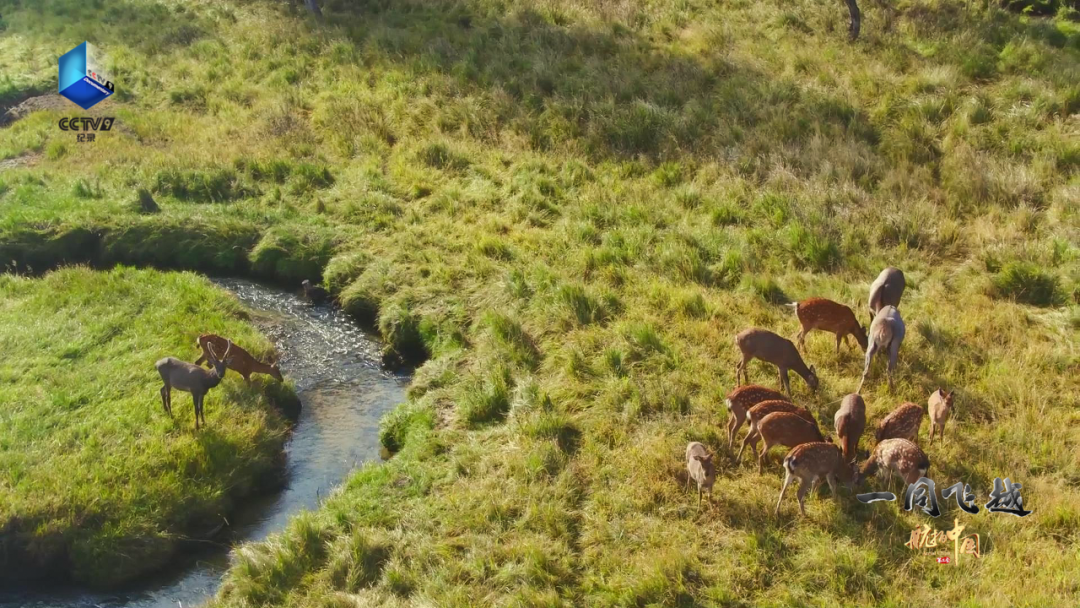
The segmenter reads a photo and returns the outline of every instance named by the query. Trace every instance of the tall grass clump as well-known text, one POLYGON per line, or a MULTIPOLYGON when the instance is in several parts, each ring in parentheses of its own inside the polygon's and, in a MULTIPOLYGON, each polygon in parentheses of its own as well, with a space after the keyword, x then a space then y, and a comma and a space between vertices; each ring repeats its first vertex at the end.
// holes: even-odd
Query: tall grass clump
POLYGON ((207 427, 195 434, 190 396, 173 391, 173 419, 164 414, 158 394, 162 384, 153 362, 166 356, 193 359, 195 337, 204 331, 227 335, 262 359, 273 349, 268 341, 241 319, 241 306, 203 277, 122 268, 102 273, 76 266, 34 278, 0 274, 0 347, 21 355, 0 360, 0 394, 5 422, 0 428, 5 484, 0 485, 0 541, 7 548, 0 557, 0 577, 10 582, 46 577, 64 577, 106 588, 165 566, 177 549, 178 538, 209 530, 244 497, 271 483, 277 475, 287 422, 272 404, 296 400, 290 387, 273 394, 242 382, 232 373, 206 397, 207 427))
POLYGON ((1010 261, 1004 265, 998 273, 992 278, 992 294, 997 297, 1012 299, 1016 301, 1037 306, 1050 306, 1056 304, 1060 299, 1060 287, 1058 278, 1054 274, 1045 271, 1031 263, 1019 261, 1010 261))

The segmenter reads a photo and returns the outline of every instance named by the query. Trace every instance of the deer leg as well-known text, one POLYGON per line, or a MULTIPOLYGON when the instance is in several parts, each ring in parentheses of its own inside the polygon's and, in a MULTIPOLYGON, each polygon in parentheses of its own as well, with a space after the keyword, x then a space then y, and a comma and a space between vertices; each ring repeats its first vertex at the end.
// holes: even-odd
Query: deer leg
POLYGON ((748 445, 750 445, 752 454, 756 449, 758 436, 753 426, 749 430, 748 434, 744 439, 739 453, 736 459, 737 462, 741 462, 741 456, 748 445))
POLYGON ((861 389, 868 377, 870 370, 873 357, 878 347, 876 342, 871 342, 871 343, 866 352, 864 368, 863 374, 858 388, 856 394, 861 393, 861 389))
POLYGON ((805 351, 805 336, 808 332, 804 326, 797 335, 796 337, 799 344, 801 350, 805 351))
POLYGON ((935 424, 933 420, 931 420, 930 425, 929 441, 929 445, 932 446, 934 437, 936 430, 935 424))
POLYGON ((792 394, 790 386, 789 374, 787 368, 781 368, 779 372, 780 377, 782 386, 784 390, 791 398, 792 394))
POLYGON ((163 410, 167 413, 169 412, 166 395, 167 387, 168 386, 164 385, 159 390, 159 394, 162 400, 163 410))
POLYGON ((195 421, 195 428, 197 432, 199 429, 199 398, 197 393, 192 393, 193 401, 193 405, 195 421))
POLYGON ((888 378, 890 391, 892 391, 894 387, 894 380, 893 382, 894 371, 896 366, 900 344, 899 340, 894 338, 890 344, 889 349, 888 378))
POLYGON ((860 12, 856 2, 856 0, 845 0, 848 7, 850 15, 849 32, 849 37, 852 42, 858 38, 860 31, 860 12))
POLYGON ((783 497, 788 487, 793 481, 795 477, 790 471, 786 471, 786 474, 774 513, 774 516, 779 516, 780 507, 782 502, 783 497))
POLYGON ((763 471, 763 465, 766 459, 767 454, 771 446, 766 442, 765 442, 759 456, 758 461, 758 472, 760 475, 763 471))
POLYGON ((198 366, 202 366, 202 364, 206 361, 206 357, 205 353, 201 355, 193 362, 193 364, 198 366))
POLYGON ((805 496, 807 492, 810 487, 806 480, 801 480, 799 489, 797 493, 798 502, 799 502, 800 513, 804 516, 806 515, 804 506, 805 496))
POLYGON ((832 472, 826 475, 826 481, 827 481, 834 499, 838 501, 838 494, 836 484, 835 476, 832 472))

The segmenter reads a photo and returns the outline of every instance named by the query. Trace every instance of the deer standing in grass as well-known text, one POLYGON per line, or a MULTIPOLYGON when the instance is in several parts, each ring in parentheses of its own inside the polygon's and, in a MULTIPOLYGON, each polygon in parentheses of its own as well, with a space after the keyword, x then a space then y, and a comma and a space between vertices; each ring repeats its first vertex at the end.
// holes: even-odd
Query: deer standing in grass
MULTIPOLYGON (((232 357, 228 363, 228 368, 240 374, 246 382, 250 382, 250 375, 254 373, 261 373, 270 375, 280 382, 284 379, 277 364, 268 364, 258 361, 244 349, 232 343, 231 348, 232 357)), ((202 355, 193 363, 200 366, 212 356, 211 349, 222 350, 229 348, 230 341, 214 334, 204 334, 197 338, 196 346, 202 350, 202 355)))
POLYGON ((763 441, 763 446, 758 459, 758 472, 761 473, 769 450, 773 446, 778 445, 793 447, 806 443, 817 442, 825 442, 825 439, 816 425, 809 422, 797 414, 786 412, 774 412, 762 419, 758 426, 758 431, 763 441))
POLYGON ((940 388, 930 395, 928 402, 928 409, 930 417, 930 445, 932 445, 935 433, 939 428, 941 441, 944 442, 944 430, 951 411, 954 391, 946 393, 940 388))
POLYGON ((799 374, 812 390, 816 390, 819 383, 814 366, 806 365, 794 344, 790 341, 770 331, 758 328, 749 328, 736 335, 735 341, 741 353, 742 359, 736 369, 737 382, 745 375, 746 383, 749 383, 748 363, 756 358, 775 365, 778 369, 780 383, 787 394, 791 395, 788 371, 792 370, 799 374))
POLYGON ((893 267, 888 267, 883 270, 871 285, 868 302, 870 323, 872 323, 881 309, 887 306, 899 307, 900 301, 906 286, 906 281, 902 271, 893 267))
POLYGON ((922 407, 913 403, 905 402, 887 415, 878 425, 875 435, 876 440, 880 442, 887 439, 902 438, 917 444, 923 413, 922 407))
POLYGON ((865 429, 866 422, 865 409, 865 402, 859 394, 849 394, 843 398, 841 405, 834 416, 834 427, 839 438, 842 449, 843 458, 845 462, 852 462, 856 460, 859 441, 865 429))
POLYGON ((797 340, 801 348, 805 353, 805 336, 814 329, 823 330, 835 334, 837 355, 841 345, 849 335, 854 337, 863 352, 867 347, 867 337, 865 328, 860 324, 851 308, 842 304, 823 298, 807 298, 800 302, 794 302, 786 305, 794 309, 801 325, 801 330, 797 336, 797 340))
POLYGON ((747 411, 747 416, 749 420, 749 429, 735 461, 740 461, 745 448, 749 445, 752 452, 756 451, 760 435, 758 427, 762 420, 770 414, 777 412, 786 412, 796 414, 816 427, 817 421, 808 409, 793 404, 786 399, 761 402, 747 411))
POLYGON ((757 385, 744 385, 736 388, 728 395, 725 401, 730 414, 727 426, 729 448, 733 447, 734 438, 738 430, 746 420, 748 410, 760 403, 773 400, 788 401, 788 397, 780 392, 757 385))
POLYGON ((710 452, 699 442, 692 442, 687 445, 686 453, 688 474, 687 483, 688 487, 691 480, 696 481, 700 506, 703 488, 708 491, 710 503, 712 499, 712 490, 715 480, 715 467, 713 461, 714 454, 710 452))
POLYGON ((801 514, 805 517, 804 498, 807 491, 815 491, 823 477, 828 483, 834 498, 838 496, 836 485, 838 480, 845 484, 849 489, 853 488, 858 477, 858 468, 856 464, 848 462, 838 447, 828 442, 812 442, 798 445, 785 457, 783 464, 786 474, 774 515, 779 516, 780 507, 786 489, 797 477, 800 483, 797 495, 801 514))
POLYGON ((916 483, 920 478, 926 476, 930 466, 930 461, 926 454, 914 443, 905 439, 894 438, 884 440, 878 443, 870 457, 860 470, 856 483, 875 473, 884 473, 888 478, 887 483, 891 486, 893 473, 897 473, 906 484, 916 483))
POLYGON ((231 341, 228 341, 224 356, 219 360, 212 351, 208 351, 208 359, 212 366, 210 370, 194 364, 171 357, 162 358, 156 362, 155 366, 165 384, 160 390, 163 406, 167 414, 172 418, 171 403, 171 388, 192 394, 195 412, 195 429, 199 429, 200 418, 205 426, 205 417, 203 411, 203 402, 207 392, 218 385, 225 376, 230 361, 231 341))
POLYGON ((866 351, 863 375, 856 393, 861 393, 861 389, 869 375, 874 355, 880 350, 888 351, 887 375, 890 392, 894 387, 893 375, 898 357, 898 353, 906 332, 906 328, 898 310, 895 306, 889 305, 879 310, 870 327, 869 347, 866 351))

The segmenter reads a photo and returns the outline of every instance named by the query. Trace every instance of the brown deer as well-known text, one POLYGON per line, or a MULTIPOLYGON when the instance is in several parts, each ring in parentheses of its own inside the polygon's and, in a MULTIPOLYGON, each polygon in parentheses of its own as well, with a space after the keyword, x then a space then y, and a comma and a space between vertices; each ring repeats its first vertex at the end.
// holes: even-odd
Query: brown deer
POLYGON ((856 316, 850 307, 827 299, 814 297, 806 299, 800 302, 795 302, 785 305, 794 308, 801 325, 801 330, 797 336, 797 341, 805 353, 805 337, 811 330, 823 330, 835 334, 837 355, 841 345, 847 336, 853 336, 863 352, 867 347, 867 340, 866 329, 858 323, 856 316))
POLYGON ((752 407, 762 402, 774 400, 788 401, 788 397, 780 392, 757 385, 744 385, 736 388, 728 394, 725 402, 730 413, 727 427, 729 448, 733 446, 734 438, 738 430, 746 420, 747 411, 752 407))
MULTIPOLYGON (((270 375, 280 382, 284 380, 277 363, 267 365, 257 360, 244 349, 234 344, 232 344, 232 357, 227 367, 240 374, 246 382, 250 382, 250 374, 255 373, 261 373, 270 375)), ((215 351, 224 350, 230 342, 226 339, 213 334, 205 334, 197 337, 196 346, 202 350, 202 355, 193 363, 200 366, 211 357, 211 348, 215 351)))
POLYGON ((200 418, 205 426, 205 417, 203 411, 203 402, 207 392, 218 385, 225 376, 230 360, 231 342, 227 342, 225 353, 220 361, 211 352, 207 354, 213 369, 208 370, 196 365, 169 356, 154 363, 164 383, 160 391, 165 412, 171 417, 171 388, 182 391, 192 394, 195 412, 195 429, 199 429, 200 418))
POLYGON ((944 442, 944 433, 945 425, 950 415, 952 407, 954 390, 946 393, 940 388, 930 395, 928 402, 928 409, 930 420, 930 445, 932 445, 935 433, 939 428, 941 441, 944 442))
POLYGON ((803 407, 795 405, 785 399, 765 401, 754 406, 747 411, 747 416, 749 420, 749 426, 748 433, 735 460, 739 462, 744 451, 749 444, 752 452, 756 451, 759 438, 758 426, 763 418, 772 413, 777 412, 786 412, 796 414, 817 427, 817 422, 810 411, 803 407))
POLYGON ((758 431, 763 441, 763 446, 758 459, 758 472, 761 473, 768 452, 771 447, 778 445, 790 447, 812 442, 824 442, 825 440, 818 427, 797 414, 786 412, 775 412, 764 417, 758 425, 758 431))
POLYGON ((800 483, 797 495, 801 514, 805 517, 804 498, 808 490, 815 491, 823 477, 828 483, 835 499, 838 495, 836 485, 837 480, 843 482, 849 489, 853 488, 858 472, 858 466, 846 460, 838 447, 828 442, 812 442, 795 446, 784 459, 783 464, 786 474, 774 515, 779 516, 780 507, 786 489, 797 477, 800 483))
POLYGON ((688 488, 691 480, 696 481, 700 506, 703 488, 708 491, 710 503, 712 499, 712 490, 715 480, 715 467, 713 461, 714 454, 710 452, 699 442, 692 442, 687 445, 686 453, 688 474, 687 483, 688 488))
POLYGON ((902 271, 893 267, 888 267, 883 270, 871 285, 868 302, 869 310, 869 316, 871 323, 882 308, 888 306, 899 307, 900 301, 906 286, 906 281, 902 271))
POLYGON ((856 480, 856 485, 867 477, 876 473, 884 473, 888 478, 887 483, 891 486, 893 473, 897 473, 904 482, 909 484, 917 482, 919 478, 926 476, 930 466, 930 461, 926 454, 914 443, 905 439, 895 438, 884 440, 877 444, 870 457, 862 467, 856 480))
POLYGON ((737 383, 744 373, 747 384, 749 381, 748 363, 755 358, 775 365, 778 369, 781 385, 787 394, 791 395, 788 371, 793 370, 800 375, 812 390, 816 390, 819 384, 815 368, 807 366, 792 342, 770 331, 758 328, 749 328, 736 335, 735 341, 743 357, 736 369, 737 383))
POLYGON ((841 405, 834 416, 834 427, 842 448, 843 457, 845 462, 852 462, 856 460, 859 441, 864 431, 866 423, 865 408, 865 402, 859 394, 849 394, 843 398, 841 405))
POLYGON ((861 389, 869 375, 874 355, 880 350, 887 350, 889 358, 887 367, 888 383, 890 391, 894 389, 894 381, 893 377, 898 357, 898 353, 906 332, 906 328, 898 310, 895 306, 890 305, 880 309, 870 327, 869 346, 866 352, 864 370, 859 386, 856 393, 861 393, 861 389))
POLYGON ((917 443, 923 414, 923 408, 915 403, 904 402, 885 417, 878 425, 875 435, 876 440, 880 442, 887 439, 902 438, 917 443))
POLYGON ((312 284, 309 280, 306 279, 302 281, 302 286, 305 297, 313 303, 316 304, 321 304, 325 302, 329 299, 329 294, 326 289, 320 286, 312 284))

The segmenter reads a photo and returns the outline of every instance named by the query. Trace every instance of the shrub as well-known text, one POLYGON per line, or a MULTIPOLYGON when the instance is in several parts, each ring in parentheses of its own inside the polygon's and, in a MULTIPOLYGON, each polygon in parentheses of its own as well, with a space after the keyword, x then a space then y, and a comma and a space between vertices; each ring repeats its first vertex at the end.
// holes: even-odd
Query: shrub
POLYGON ((475 378, 464 386, 464 393, 459 400, 459 409, 463 420, 474 426, 503 420, 509 410, 511 381, 510 374, 506 368, 498 367, 482 378, 475 378))
POLYGON ((420 316, 411 310, 409 306, 402 302, 395 302, 379 311, 378 328, 382 338, 390 350, 410 362, 419 362, 427 357, 428 353, 420 331, 420 316))
POLYGON ((1012 299, 1020 302, 1037 306, 1052 306, 1060 299, 1058 278, 1054 275, 1043 271, 1035 265, 1027 262, 1012 261, 1004 265, 992 280, 992 293, 995 297, 1012 299))

